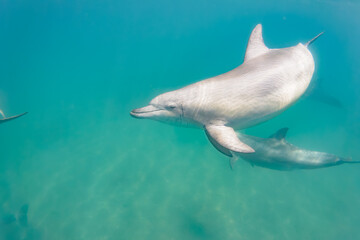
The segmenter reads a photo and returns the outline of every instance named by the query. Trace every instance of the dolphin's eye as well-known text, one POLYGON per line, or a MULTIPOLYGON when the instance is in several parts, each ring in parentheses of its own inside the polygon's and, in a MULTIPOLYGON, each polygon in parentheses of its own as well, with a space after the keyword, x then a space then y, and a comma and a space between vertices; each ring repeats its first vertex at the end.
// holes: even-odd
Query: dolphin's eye
POLYGON ((172 110, 176 108, 176 105, 174 104, 170 104, 166 106, 167 109, 172 110))

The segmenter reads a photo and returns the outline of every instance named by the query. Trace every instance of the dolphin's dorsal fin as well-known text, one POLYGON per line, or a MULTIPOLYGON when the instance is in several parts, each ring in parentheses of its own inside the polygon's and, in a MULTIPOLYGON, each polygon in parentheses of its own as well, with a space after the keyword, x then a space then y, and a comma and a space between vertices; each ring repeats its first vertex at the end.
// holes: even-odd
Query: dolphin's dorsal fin
POLYGON ((233 156, 232 152, 245 153, 251 153, 255 151, 251 148, 251 147, 244 143, 240 141, 241 140, 237 137, 236 133, 233 128, 222 125, 206 125, 205 128, 206 135, 207 135, 210 141, 217 150, 228 156, 233 157, 233 156))
POLYGON ((250 36, 247 47, 244 62, 245 60, 245 62, 249 60, 257 57, 269 51, 269 49, 265 46, 262 35, 262 25, 260 24, 258 24, 253 30, 250 36))
POLYGON ((281 129, 276 132, 277 133, 272 134, 269 138, 274 138, 280 140, 286 139, 285 138, 287 133, 289 129, 290 128, 281 128, 281 129))

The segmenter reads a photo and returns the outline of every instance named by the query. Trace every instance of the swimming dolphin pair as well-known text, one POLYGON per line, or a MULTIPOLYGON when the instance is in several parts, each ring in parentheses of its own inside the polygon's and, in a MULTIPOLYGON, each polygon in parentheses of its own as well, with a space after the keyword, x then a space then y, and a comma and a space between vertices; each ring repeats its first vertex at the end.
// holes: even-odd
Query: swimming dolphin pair
POLYGON ((0 115, 4 118, 0 119, 0 124, 4 123, 8 121, 13 120, 22 116, 28 113, 26 112, 25 112, 21 114, 10 117, 6 117, 4 113, 0 110, 0 115))
POLYGON ((207 136, 215 148, 224 154, 233 158, 238 154, 247 154, 257 152, 253 147, 237 135, 234 129, 242 129, 259 124, 278 115, 289 107, 301 97, 308 87, 312 78, 314 70, 314 59, 307 47, 323 33, 321 33, 305 44, 301 44, 291 47, 279 49, 269 49, 264 43, 262 35, 262 27, 259 23, 253 30, 249 39, 243 64, 227 73, 192 84, 180 89, 162 94, 154 98, 148 106, 132 110, 130 114, 134 117, 152 119, 168 123, 192 126, 204 129, 207 136))

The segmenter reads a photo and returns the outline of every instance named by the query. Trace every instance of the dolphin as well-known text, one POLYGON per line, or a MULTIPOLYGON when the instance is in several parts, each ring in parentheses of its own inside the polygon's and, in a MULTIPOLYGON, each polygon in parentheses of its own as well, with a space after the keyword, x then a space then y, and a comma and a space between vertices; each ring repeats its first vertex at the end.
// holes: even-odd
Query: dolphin
POLYGON ((0 205, 0 239, 35 239, 39 240, 42 239, 42 233, 36 228, 31 224, 28 223, 28 213, 29 205, 27 204, 23 204, 17 213, 7 213, 7 211, 2 210, 0 205))
POLYGON ((285 138, 289 128, 282 128, 268 138, 263 138, 237 133, 240 140, 253 148, 256 152, 247 154, 241 153, 235 153, 236 157, 230 158, 230 165, 232 169, 236 160, 240 157, 250 163, 250 164, 272 169, 279 170, 311 169, 328 167, 348 163, 360 163, 360 161, 354 161, 350 158, 345 158, 337 156, 336 155, 323 152, 313 151, 299 148, 287 142, 285 138))
POLYGON ((0 124, 4 123, 8 121, 13 120, 22 116, 28 113, 29 112, 25 112, 21 114, 10 117, 5 117, 4 113, 0 110, 0 115, 4 118, 0 119, 0 124))
POLYGON ((269 49, 264 43, 262 35, 262 25, 258 24, 251 33, 246 50, 244 62, 238 67, 224 74, 200 81, 177 90, 162 94, 152 99, 148 106, 132 110, 130 114, 134 117, 151 119, 173 124, 177 124, 196 127, 204 129, 208 138, 216 149, 228 156, 233 156, 233 153, 252 153, 254 149, 240 140, 234 129, 242 129, 259 124, 274 117, 282 112, 298 100, 306 90, 312 78, 315 66, 313 57, 307 47, 323 33, 321 33, 305 44, 299 44, 292 47, 277 49, 269 49))
POLYGON ((27 222, 28 204, 23 204, 20 209, 16 215, 14 214, 5 214, 0 220, 0 224, 8 225, 13 223, 18 222, 20 226, 25 227, 27 226, 27 222))

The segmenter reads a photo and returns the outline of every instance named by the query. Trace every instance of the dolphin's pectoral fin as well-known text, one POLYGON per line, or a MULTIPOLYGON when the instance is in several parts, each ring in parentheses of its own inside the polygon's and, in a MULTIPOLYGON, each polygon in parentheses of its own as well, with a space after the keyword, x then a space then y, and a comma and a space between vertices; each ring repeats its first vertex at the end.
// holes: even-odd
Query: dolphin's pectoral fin
POLYGON ((262 35, 262 25, 260 24, 258 24, 253 30, 250 36, 247 47, 244 61, 248 61, 249 60, 257 57, 269 51, 269 50, 264 43, 262 35))
POLYGON ((231 157, 233 156, 229 149, 223 146, 216 141, 211 135, 207 129, 205 129, 205 132, 209 140, 214 147, 219 151, 227 156, 231 157))
POLYGON ((26 112, 15 116, 14 116, 2 119, 0 119, 0 124, 6 122, 20 117, 28 113, 26 112))
POLYGON ((236 133, 233 128, 222 125, 219 126, 215 125, 207 125, 209 126, 205 126, 205 131, 210 141, 217 150, 228 156, 233 157, 233 154, 230 152, 249 153, 255 152, 251 147, 240 141, 236 134, 236 133))

